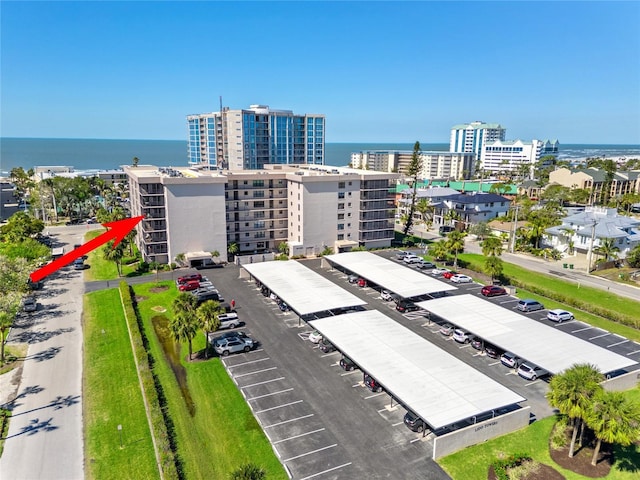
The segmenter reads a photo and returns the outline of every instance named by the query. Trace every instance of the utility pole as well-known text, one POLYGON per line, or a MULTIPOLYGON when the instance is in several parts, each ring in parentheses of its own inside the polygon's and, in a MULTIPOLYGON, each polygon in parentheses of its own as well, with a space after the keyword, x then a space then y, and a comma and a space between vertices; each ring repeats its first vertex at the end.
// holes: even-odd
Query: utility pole
POLYGON ((518 213, 519 206, 516 202, 515 215, 515 219, 514 224, 512 230, 512 234, 510 243, 510 247, 509 249, 510 253, 514 253, 515 250, 516 236, 517 231, 518 213))
POLYGON ((592 232, 590 241, 590 245, 588 253, 587 264, 587 273, 590 274, 591 268, 592 257, 595 238, 595 231, 596 221, 594 218, 592 226, 592 232))

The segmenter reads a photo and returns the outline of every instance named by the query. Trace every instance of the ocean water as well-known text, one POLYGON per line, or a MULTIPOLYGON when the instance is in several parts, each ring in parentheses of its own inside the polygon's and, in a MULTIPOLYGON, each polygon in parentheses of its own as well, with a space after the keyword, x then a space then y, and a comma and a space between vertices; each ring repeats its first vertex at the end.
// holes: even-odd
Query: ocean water
MULTIPOLYGON (((0 172, 7 172, 16 167, 22 167, 26 170, 36 166, 72 166, 77 170, 116 169, 123 165, 130 165, 134 156, 138 157, 141 164, 151 164, 161 166, 187 166, 187 142, 179 140, 125 140, 79 139, 0 138, 0 172)), ((559 159, 577 159, 590 157, 625 158, 640 158, 640 145, 564 145, 560 144, 559 159)), ((351 153, 364 150, 413 150, 413 143, 326 143, 326 165, 345 166, 350 162, 351 153)), ((449 147, 448 143, 437 143, 431 144, 421 143, 422 151, 447 151, 449 147)))

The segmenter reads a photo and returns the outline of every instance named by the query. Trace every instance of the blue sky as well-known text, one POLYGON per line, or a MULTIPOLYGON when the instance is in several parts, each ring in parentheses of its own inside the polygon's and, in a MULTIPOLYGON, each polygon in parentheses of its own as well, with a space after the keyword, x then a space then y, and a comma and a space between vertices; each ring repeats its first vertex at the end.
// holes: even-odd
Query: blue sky
POLYGON ((186 115, 219 110, 219 95, 224 105, 236 110, 257 103, 301 113, 326 114, 326 142, 448 142, 452 125, 478 120, 505 125, 508 139, 556 138, 562 143, 607 143, 640 144, 640 2, 270 2, 0 2, 1 12, 1 137, 160 139, 186 139, 186 115))

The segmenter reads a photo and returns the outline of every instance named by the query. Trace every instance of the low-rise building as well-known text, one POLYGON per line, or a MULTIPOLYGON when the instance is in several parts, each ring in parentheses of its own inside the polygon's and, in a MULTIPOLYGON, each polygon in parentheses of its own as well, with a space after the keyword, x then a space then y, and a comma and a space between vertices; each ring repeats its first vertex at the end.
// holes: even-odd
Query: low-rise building
MULTIPOLYGON (((601 169, 595 168, 574 169, 564 168, 559 168, 549 173, 549 183, 555 183, 573 189, 585 189, 591 192, 589 203, 594 203, 602 200, 607 183, 607 172, 601 169)), ((640 171, 616 171, 609 185, 609 197, 612 198, 629 193, 640 194, 640 171)))
POLYGON ((334 252, 347 251, 356 246, 373 247, 389 246, 394 235, 393 226, 394 205, 392 187, 399 175, 337 167, 298 165, 267 165, 264 170, 233 172, 194 168, 169 168, 142 165, 124 167, 129 179, 131 216, 145 215, 145 219, 138 225, 137 241, 145 260, 166 263, 173 261, 180 254, 184 254, 191 264, 210 258, 213 251, 218 251, 220 260, 226 261, 229 246, 235 244, 234 253, 263 253, 277 251, 281 243, 287 242, 290 255, 315 256, 330 247, 334 252))
MULTIPOLYGON (((475 153, 436 151, 421 151, 422 169, 418 175, 419 179, 469 179, 474 171, 475 153)), ((351 167, 359 169, 363 169, 372 171, 395 172, 406 175, 413 156, 413 151, 362 151, 351 153, 351 167)))
POLYGON ((602 246, 604 240, 609 239, 613 241, 613 246, 617 247, 619 251, 617 254, 618 258, 625 258, 629 251, 640 243, 640 220, 618 214, 615 208, 593 207, 586 207, 585 210, 563 218, 561 225, 556 226, 546 229, 546 243, 564 253, 570 253, 574 251, 580 253, 588 253, 602 246))

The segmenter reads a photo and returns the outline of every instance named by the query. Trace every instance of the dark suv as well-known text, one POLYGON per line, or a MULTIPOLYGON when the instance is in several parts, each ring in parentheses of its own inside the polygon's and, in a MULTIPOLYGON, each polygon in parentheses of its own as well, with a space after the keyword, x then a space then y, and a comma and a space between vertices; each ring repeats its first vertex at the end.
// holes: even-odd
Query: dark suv
POLYGON ((408 410, 404 417, 404 422, 407 427, 411 430, 419 433, 423 432, 426 428, 426 423, 419 417, 412 412, 408 410))
POLYGON ((419 310, 419 308, 416 304, 409 300, 405 299, 401 299, 397 302, 396 309, 396 310, 402 313, 414 311, 419 310))
POLYGON ((364 377, 364 383, 367 388, 371 391, 377 393, 382 392, 383 388, 374 378, 367 374, 365 374, 364 377))
POLYGON ((323 352, 328 353, 332 352, 336 350, 336 347, 334 345, 324 338, 320 341, 319 345, 319 349, 323 352))
POLYGON ((346 371, 351 371, 357 368, 356 364, 349 358, 345 356, 343 356, 340 361, 339 363, 341 367, 342 368, 346 371))

